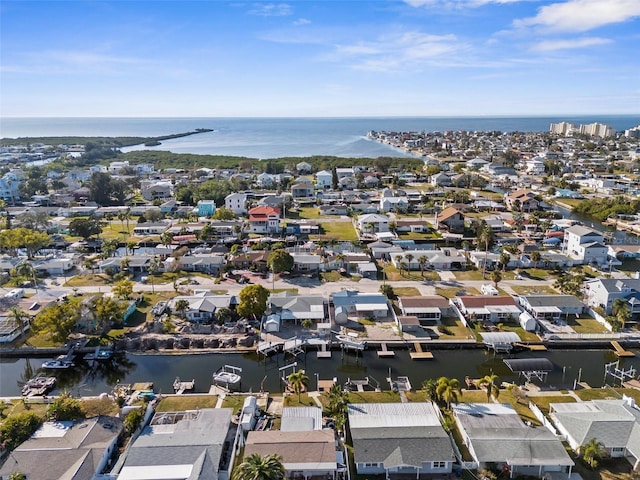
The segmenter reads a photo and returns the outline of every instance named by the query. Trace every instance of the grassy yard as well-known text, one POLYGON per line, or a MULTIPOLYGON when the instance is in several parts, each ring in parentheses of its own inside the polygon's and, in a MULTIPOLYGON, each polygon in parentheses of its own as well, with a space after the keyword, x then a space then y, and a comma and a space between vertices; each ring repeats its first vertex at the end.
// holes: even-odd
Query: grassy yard
POLYGON ((481 270, 468 270, 464 271, 452 271, 457 281, 471 281, 469 280, 480 281, 485 280, 489 281, 489 272, 486 273, 485 277, 487 278, 483 279, 481 270))
POLYGON ((452 333, 448 335, 444 334, 439 330, 440 338, 444 340, 467 339, 471 336, 471 332, 458 318, 452 317, 445 317, 441 319, 442 325, 448 329, 452 333))
POLYGON ((394 287, 393 290, 396 296, 400 297, 403 296, 420 296, 420 291, 415 287, 394 287))
POLYGON ((226 395, 224 399, 222 404, 222 408, 232 408, 235 415, 243 406, 245 399, 248 395, 226 395))
POLYGON ((353 392, 349 393, 349 403, 395 403, 400 402, 400 396, 398 392, 386 391, 381 392, 353 392))
POLYGON ((588 318, 581 318, 577 319, 573 318, 569 320, 568 325, 572 328, 578 333, 605 333, 609 331, 606 328, 596 320, 590 317, 588 318))
POLYGON ((391 282, 396 281, 438 281, 440 278, 436 271, 425 271, 422 275, 420 271, 400 271, 392 263, 388 263, 381 266, 384 275, 384 279, 391 282))
POLYGON ((524 330, 522 327, 514 325, 504 324, 503 323, 502 328, 503 331, 511 332, 515 332, 519 336, 522 341, 527 342, 539 342, 540 339, 535 333, 524 330))
POLYGON ((298 209, 297 208, 298 218, 301 219, 317 219, 321 217, 320 212, 320 210, 316 207, 302 207, 298 209))
POLYGON ((65 286, 70 287, 98 286, 104 286, 113 284, 113 279, 109 275, 103 274, 81 274, 73 277, 67 280, 65 286))
POLYGON ((289 407, 312 406, 316 406, 317 404, 313 398, 309 397, 307 393, 301 393, 299 400, 297 394, 289 394, 284 397, 284 406, 289 407))
POLYGON ((322 227, 323 234, 317 235, 310 235, 310 240, 322 240, 329 241, 333 240, 342 241, 357 241, 358 239, 354 226, 350 221, 323 221, 318 224, 322 227))
POLYGON ((117 416, 120 410, 116 402, 109 398, 93 398, 82 400, 83 407, 88 418, 89 417, 100 415, 106 415, 117 416))
POLYGON ((444 297, 448 299, 452 298, 459 295, 480 295, 480 291, 474 287, 462 287, 435 287, 436 294, 444 297))
POLYGON ((528 398, 528 400, 532 401, 535 405, 539 407, 546 416, 549 412, 549 405, 552 403, 575 403, 576 399, 571 396, 567 395, 552 395, 548 396, 547 395, 543 396, 533 396, 528 398))
POLYGON ((640 391, 634 389, 618 388, 602 388, 598 389, 594 388, 595 389, 580 389, 575 391, 576 395, 584 401, 587 401, 599 399, 621 399, 623 394, 634 398, 637 403, 640 399, 640 391))
POLYGON ((159 412, 181 411, 188 410, 192 410, 204 408, 215 408, 218 398, 216 395, 180 395, 176 396, 163 397, 155 409, 159 412))
POLYGON ((557 294, 557 291, 549 286, 545 285, 538 285, 540 286, 532 285, 512 285, 511 288, 516 294, 521 295, 540 295, 557 294))

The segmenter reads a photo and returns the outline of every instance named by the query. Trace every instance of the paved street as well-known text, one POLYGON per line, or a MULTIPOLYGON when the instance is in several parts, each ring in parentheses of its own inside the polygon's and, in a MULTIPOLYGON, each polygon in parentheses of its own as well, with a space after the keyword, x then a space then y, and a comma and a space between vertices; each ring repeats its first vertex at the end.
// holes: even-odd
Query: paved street
MULTIPOLYGON (((335 282, 328 282, 322 283, 317 280, 305 277, 279 278, 273 282, 270 276, 265 279, 254 276, 255 282, 262 284, 265 288, 286 289, 296 288, 300 294, 321 294, 326 295, 343 290, 357 290, 361 292, 371 293, 380 291, 380 286, 385 282, 378 280, 362 279, 358 281, 347 279, 335 282)), ((452 272, 439 272, 441 280, 437 281, 386 281, 392 287, 414 287, 423 295, 436 295, 436 287, 447 288, 459 288, 461 292, 472 287, 479 291, 483 285, 492 283, 489 279, 482 281, 476 280, 457 280, 452 272)), ((224 290, 231 294, 238 294, 246 284, 241 284, 228 280, 216 284, 214 279, 196 275, 192 278, 197 280, 198 284, 178 285, 180 291, 203 289, 210 290, 224 290)), ((75 291, 81 293, 108 293, 112 290, 109 285, 73 287, 63 286, 63 278, 46 278, 38 289, 43 290, 53 290, 71 295, 75 291)), ((541 287, 542 291, 553 284, 555 278, 551 277, 544 280, 525 279, 521 280, 504 280, 499 283, 499 287, 509 294, 515 293, 511 287, 516 286, 541 287)), ((153 285, 137 282, 134 286, 134 292, 169 291, 174 291, 173 283, 157 284, 153 285)), ((35 294, 35 289, 26 289, 28 293, 35 294)))

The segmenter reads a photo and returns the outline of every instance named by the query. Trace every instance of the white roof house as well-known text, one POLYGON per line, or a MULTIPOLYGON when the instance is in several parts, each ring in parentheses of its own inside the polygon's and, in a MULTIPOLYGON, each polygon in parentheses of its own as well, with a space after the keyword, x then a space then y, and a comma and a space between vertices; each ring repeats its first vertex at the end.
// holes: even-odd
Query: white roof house
POLYGON ((220 466, 223 455, 223 449, 231 421, 233 409, 228 408, 202 409, 195 411, 157 413, 132 445, 123 466, 118 475, 118 480, 187 480, 215 480, 225 475, 229 465, 220 466))
POLYGON ((558 472, 569 476, 574 464, 558 437, 545 427, 526 425, 511 405, 506 404, 486 403, 460 403, 452 406, 455 420, 461 433, 465 445, 480 468, 485 468, 492 464, 504 465, 509 477, 521 475, 533 475, 541 479, 545 473, 558 472))
POLYGON ((349 427, 353 441, 355 463, 358 474, 387 474, 395 473, 412 474, 446 474, 451 472, 454 456, 450 441, 440 422, 439 411, 430 403, 414 403, 348 404, 349 427))

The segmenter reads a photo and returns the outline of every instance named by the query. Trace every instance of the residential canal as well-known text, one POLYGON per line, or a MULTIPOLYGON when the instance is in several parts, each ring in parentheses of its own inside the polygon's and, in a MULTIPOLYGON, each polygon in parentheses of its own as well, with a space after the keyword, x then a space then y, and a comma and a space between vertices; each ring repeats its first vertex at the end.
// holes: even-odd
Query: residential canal
MULTIPOLYGON (((503 362, 503 358, 548 358, 555 368, 548 375, 546 385, 571 387, 578 378, 594 387, 601 387, 605 382, 603 365, 618 360, 612 350, 551 350, 544 352, 522 352, 507 356, 479 349, 467 350, 434 350, 434 360, 410 360, 408 350, 396 350, 396 358, 379 359, 373 349, 357 355, 334 350, 331 359, 317 359, 315 350, 295 357, 282 354, 263 359, 253 354, 202 354, 144 355, 122 354, 108 363, 93 369, 80 360, 74 369, 53 371, 59 382, 54 393, 66 390, 75 395, 97 395, 103 392, 110 392, 115 383, 153 382, 156 391, 173 394, 172 385, 176 375, 183 380, 195 380, 196 392, 208 392, 213 372, 226 364, 242 367, 242 391, 259 391, 282 392, 280 369, 297 361, 297 368, 304 369, 309 377, 309 388, 316 389, 316 373, 321 380, 336 377, 341 384, 348 379, 363 379, 368 376, 378 381, 383 389, 388 389, 386 379, 391 371, 392 378, 401 375, 410 377, 414 390, 418 390, 425 379, 443 376, 458 378, 463 386, 465 377, 478 378, 493 372, 503 381, 523 383, 525 379, 510 371, 503 362)), ((45 358, 1 358, 0 363, 0 396, 18 396, 24 379, 35 374, 45 358)), ((640 369, 640 357, 620 359, 620 367, 640 369)), ((605 383, 619 385, 621 381, 608 377, 605 383)))

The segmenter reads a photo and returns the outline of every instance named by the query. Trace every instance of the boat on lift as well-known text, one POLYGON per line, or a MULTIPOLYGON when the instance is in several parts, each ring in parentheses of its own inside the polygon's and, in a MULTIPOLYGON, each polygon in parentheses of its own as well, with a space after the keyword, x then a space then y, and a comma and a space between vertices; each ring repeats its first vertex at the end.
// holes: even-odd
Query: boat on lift
POLYGON ((240 373, 242 372, 242 368, 229 365, 225 365, 213 374, 213 384, 217 386, 225 388, 229 390, 235 390, 239 389, 241 382, 241 377, 240 373))

